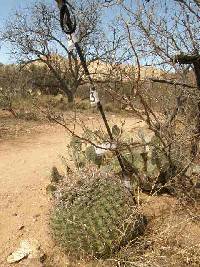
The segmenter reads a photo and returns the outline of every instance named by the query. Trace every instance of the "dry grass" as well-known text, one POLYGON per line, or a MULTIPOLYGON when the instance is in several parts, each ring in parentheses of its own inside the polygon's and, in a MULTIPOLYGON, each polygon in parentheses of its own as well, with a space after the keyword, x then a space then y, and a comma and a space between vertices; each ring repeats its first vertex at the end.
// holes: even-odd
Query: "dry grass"
MULTIPOLYGON (((86 267, 107 267, 111 266, 136 267, 168 267, 172 266, 177 267, 191 266, 195 267, 200 266, 200 209, 197 202, 192 204, 167 195, 159 196, 153 196, 140 193, 138 196, 141 212, 147 216, 148 220, 148 225, 145 234, 123 248, 110 259, 106 260, 99 260, 83 259, 78 261, 68 255, 66 255, 57 247, 46 263, 45 267, 61 267, 68 266, 73 267, 77 266, 86 267)), ((73 183, 77 176, 70 175, 69 184, 72 178, 73 183)), ((82 179, 86 179, 86 173, 81 174, 82 179)))
POLYGON ((0 115, 0 141, 3 140, 7 139, 14 138, 24 135, 27 135, 31 133, 39 131, 38 130, 38 126, 43 122, 39 121, 31 120, 19 119, 14 118, 13 115, 8 112, 2 112, 1 110, 0 115))
POLYGON ((120 252, 111 259, 104 261, 96 260, 88 261, 84 259, 77 261, 64 254, 57 248, 52 254, 45 266, 48 267, 61 267, 68 266, 73 267, 77 266, 86 267, 105 267, 114 266, 133 267, 182 267, 191 266, 196 267, 200 266, 200 216, 199 211, 193 207, 187 207, 187 209, 175 199, 167 196, 155 197, 147 196, 143 195, 143 200, 142 209, 149 218, 149 224, 145 235, 137 239, 134 243, 122 248, 120 252))
MULTIPOLYGON (((89 267, 129 266, 138 267, 166 267, 171 266, 178 267, 191 266, 196 267, 200 266, 200 209, 197 202, 195 200, 191 203, 180 201, 178 199, 167 196, 149 196, 142 194, 140 196, 141 209, 148 218, 149 222, 145 235, 137 240, 134 244, 130 244, 124 248, 110 260, 104 261, 91 260, 83 259, 79 261, 70 258, 69 255, 65 255, 57 246, 48 256, 48 259, 44 266, 49 267, 62 267, 67 266, 76 267, 74 266, 89 267)), ((42 122, 19 120, 13 119, 11 115, 1 111, 0 118, 0 139, 26 134, 34 130, 35 127, 42 122)))
POLYGON ((142 198, 142 209, 149 219, 149 223, 146 235, 139 239, 135 246, 130 246, 122 250, 120 254, 119 253, 120 262, 126 262, 124 266, 178 266, 200 266, 200 223, 199 210, 193 206, 194 207, 185 206, 176 199, 166 196, 155 197, 151 196, 150 197, 144 196, 142 198))

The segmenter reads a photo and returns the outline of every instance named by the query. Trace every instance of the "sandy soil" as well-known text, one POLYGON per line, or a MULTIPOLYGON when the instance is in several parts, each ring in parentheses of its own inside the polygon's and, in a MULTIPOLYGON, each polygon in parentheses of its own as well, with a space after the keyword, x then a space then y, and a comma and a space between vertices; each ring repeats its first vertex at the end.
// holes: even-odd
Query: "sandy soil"
MULTIPOLYGON (((18 247, 21 240, 28 239, 37 239, 40 243, 42 248, 49 258, 53 257, 56 262, 61 260, 63 264, 51 265, 55 267, 68 266, 67 261, 67 257, 64 257, 52 241, 49 226, 49 215, 51 207, 50 197, 46 192, 46 187, 50 182, 49 178, 52 166, 56 166, 62 171, 63 167, 59 155, 63 155, 67 156, 66 146, 69 141, 69 137, 64 129, 57 125, 47 125, 38 126, 39 130, 32 133, 8 140, 1 141, 0 144, 0 238, 0 267, 7 267, 11 266, 6 261, 7 257, 18 247)), ((128 118, 125 129, 130 130, 136 139, 138 128, 145 125, 132 118, 128 118)), ((88 117, 88 122, 93 128, 98 127, 104 127, 99 122, 96 116, 88 117)), ((15 265, 20 267, 25 266, 39 267, 40 265, 34 262, 32 266, 28 261, 24 260, 15 265)), ((195 238, 192 238, 193 242, 197 239, 198 244, 200 235, 197 235, 197 231, 190 226, 190 236, 192 232, 195 238)), ((120 122, 125 118, 110 116, 110 121, 120 122)), ((155 203, 161 204, 159 197, 159 202, 156 198, 155 203)), ((167 203, 165 197, 162 203, 167 203)), ((150 211, 152 215, 152 203, 150 211)), ((171 201, 168 206, 171 207, 171 201)))
POLYGON ((9 266, 6 262, 7 257, 18 245, 20 240, 28 238, 35 238, 40 242, 44 251, 48 251, 53 245, 49 234, 48 223, 49 204, 48 197, 46 193, 46 187, 49 183, 49 175, 53 165, 59 166, 61 163, 59 158, 59 154, 65 154, 67 139, 65 132, 61 127, 56 126, 43 126, 43 133, 35 136, 23 137, 13 140, 2 142, 0 144, 0 238, 0 266, 4 267, 9 266))
MULTIPOLYGON (((56 165, 61 171, 62 165, 59 155, 66 155, 66 146, 69 141, 69 137, 64 129, 57 125, 39 125, 38 129, 34 129, 33 133, 15 137, 12 139, 1 140, 0 145, 0 238, 0 266, 5 267, 9 266, 6 262, 7 256, 18 247, 20 240, 31 238, 37 239, 41 243, 42 249, 46 252, 51 251, 54 245, 51 239, 48 226, 48 216, 50 209, 50 204, 49 197, 46 192, 46 187, 49 183, 49 177, 52 166, 56 165)), ((96 118, 88 117, 88 122, 92 128, 97 127, 103 127, 101 121, 96 118)), ((110 120, 116 120, 116 116, 110 116, 110 120)), ((16 266, 25 266, 23 262, 16 266)), ((117 118, 119 124, 121 119, 117 118)), ((86 118, 81 118, 86 122, 86 118)), ((139 126, 137 122, 134 126, 139 126)))

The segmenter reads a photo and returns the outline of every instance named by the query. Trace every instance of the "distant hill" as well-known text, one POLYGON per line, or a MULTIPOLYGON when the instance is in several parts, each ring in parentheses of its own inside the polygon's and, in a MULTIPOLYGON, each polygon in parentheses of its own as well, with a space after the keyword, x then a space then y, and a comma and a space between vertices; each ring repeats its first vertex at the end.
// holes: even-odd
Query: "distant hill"
MULTIPOLYGON (((96 60, 92 62, 88 61, 88 67, 90 72, 93 79, 97 81, 102 80, 120 80, 126 81, 138 78, 139 72, 140 71, 140 79, 143 80, 150 78, 163 78, 163 77, 166 73, 163 71, 157 68, 148 66, 149 67, 144 67, 142 66, 139 71, 138 68, 133 66, 133 65, 128 64, 124 64, 114 63, 111 64, 105 61, 100 60, 96 60)), ((69 67, 69 61, 61 56, 57 54, 53 54, 47 57, 43 57, 44 61, 48 59, 51 63, 52 64, 58 68, 60 68, 60 71, 65 71, 70 68, 69 67)), ((34 65, 40 67, 44 67, 45 63, 41 61, 36 61, 34 62, 29 64, 29 66, 34 65)), ((80 69, 83 72, 82 66, 80 69)), ((78 63, 80 66, 80 61, 78 63)))

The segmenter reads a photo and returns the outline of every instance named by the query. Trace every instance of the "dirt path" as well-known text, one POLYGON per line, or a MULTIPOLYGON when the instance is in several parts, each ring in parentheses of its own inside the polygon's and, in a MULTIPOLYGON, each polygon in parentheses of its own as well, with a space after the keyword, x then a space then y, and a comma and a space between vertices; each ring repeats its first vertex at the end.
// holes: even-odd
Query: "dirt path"
POLYGON ((49 183, 49 175, 53 165, 57 166, 61 165, 59 154, 66 154, 66 149, 67 138, 64 130, 57 126, 44 126, 44 132, 38 136, 32 136, 20 138, 14 141, 8 141, 0 143, 0 238, 0 266, 5 267, 9 266, 6 262, 7 257, 18 245, 20 240, 28 238, 35 238, 40 242, 45 252, 52 247, 52 242, 49 234, 48 223, 49 203, 46 191, 46 187, 49 183))
MULTIPOLYGON (((50 206, 49 196, 46 192, 46 187, 49 183, 49 178, 52 166, 56 165, 60 171, 63 167, 59 155, 67 155, 66 145, 69 141, 69 137, 63 128, 58 126, 42 125, 38 132, 27 136, 22 136, 9 141, 8 140, 0 142, 0 267, 9 267, 6 261, 7 257, 18 247, 21 240, 28 239, 37 239, 48 258, 46 267, 60 267, 69 266, 67 256, 64 256, 54 244, 51 238, 50 229, 48 225, 49 221, 50 206)), ((169 197, 162 197, 152 198, 152 202, 147 202, 145 213, 151 218, 154 218, 154 222, 149 224, 155 229, 154 233, 158 232, 158 238, 160 230, 171 235, 171 229, 177 238, 180 234, 176 232, 176 225, 173 224, 175 216, 177 225, 182 225, 183 234, 178 241, 188 252, 190 243, 192 248, 196 243, 199 248, 200 241, 199 228, 199 224, 193 220, 188 221, 188 213, 177 215, 176 201, 169 197), (164 219, 164 217, 158 214, 157 210, 161 213, 166 211, 165 205, 170 210, 171 217, 164 219), (162 225, 167 226, 163 229, 159 230, 160 220, 163 222, 162 225), (183 225, 183 218, 185 218, 185 222, 183 225), (162 205, 165 208, 161 209, 162 205)), ((130 131, 134 139, 137 139, 137 131, 146 125, 133 118, 126 118, 126 126, 124 131, 130 131)), ((88 124, 93 128, 100 127, 97 117, 93 116, 88 118, 88 124)), ((42 265, 34 264, 30 265, 28 261, 24 260, 19 263, 11 266, 22 267, 38 267, 42 265)), ((110 121, 119 123, 123 118, 114 116, 110 116, 110 121)), ((81 265, 70 265, 73 266, 86 266, 83 262, 81 265)), ((173 266, 183 266, 179 264, 173 266)))
MULTIPOLYGON (((0 142, 0 266, 3 267, 11 266, 6 263, 7 256, 18 247, 20 240, 31 238, 37 239, 40 243, 42 248, 46 253, 50 252, 52 253, 54 245, 51 239, 48 225, 49 219, 50 203, 49 198, 46 192, 46 187, 49 183, 49 178, 52 166, 56 165, 60 169, 63 167, 59 155, 66 155, 66 145, 69 141, 69 137, 63 128, 56 125, 52 126, 48 125, 44 125, 39 133, 33 135, 19 137, 13 140, 0 142)), ((88 117, 88 124, 92 127, 103 127, 96 117, 88 117)), ((138 120, 128 119, 128 128, 133 127, 133 134, 135 131, 135 127, 139 127, 138 120)), ((110 116, 111 123, 117 119, 120 124, 122 118, 114 116, 110 116)), ((15 266, 26 266, 23 261, 15 266)))

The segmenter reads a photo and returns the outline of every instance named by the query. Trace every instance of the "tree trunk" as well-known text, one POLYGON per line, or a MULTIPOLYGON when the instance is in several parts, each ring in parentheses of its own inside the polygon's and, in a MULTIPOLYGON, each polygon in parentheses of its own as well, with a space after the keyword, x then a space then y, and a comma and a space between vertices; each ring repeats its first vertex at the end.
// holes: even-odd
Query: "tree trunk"
POLYGON ((60 85, 61 90, 67 95, 68 101, 70 103, 72 103, 74 100, 74 93, 75 93, 70 87, 65 80, 66 79, 63 79, 59 72, 55 69, 54 68, 51 64, 51 62, 48 57, 47 60, 45 60, 40 57, 40 60, 45 63, 48 67, 59 83, 60 85))
MULTIPOLYGON (((197 86, 198 90, 200 90, 200 59, 198 60, 193 63, 194 67, 195 74, 197 86)), ((198 127, 197 125, 199 136, 200 134, 200 101, 198 104, 199 117, 198 122, 198 127)))
MULTIPOLYGON (((180 64, 191 64, 194 66, 194 70, 196 79, 196 82, 198 90, 200 90, 200 56, 199 54, 195 55, 192 55, 183 54, 175 56, 175 62, 177 62, 180 64)), ((197 105, 198 107, 198 116, 196 128, 196 138, 194 143, 192 147, 192 154, 197 153, 197 147, 199 142, 200 136, 200 100, 197 105)))
POLYGON ((68 99, 68 103, 73 103, 74 99, 74 94, 72 93, 73 92, 68 90, 66 93, 68 99))
POLYGON ((198 89, 200 90, 200 59, 196 61, 192 64, 194 64, 194 68, 196 79, 198 89))
POLYGON ((193 55, 181 54, 176 56, 175 57, 175 62, 178 62, 180 64, 193 64, 194 68, 195 75, 196 79, 197 86, 200 91, 200 55, 193 55))

